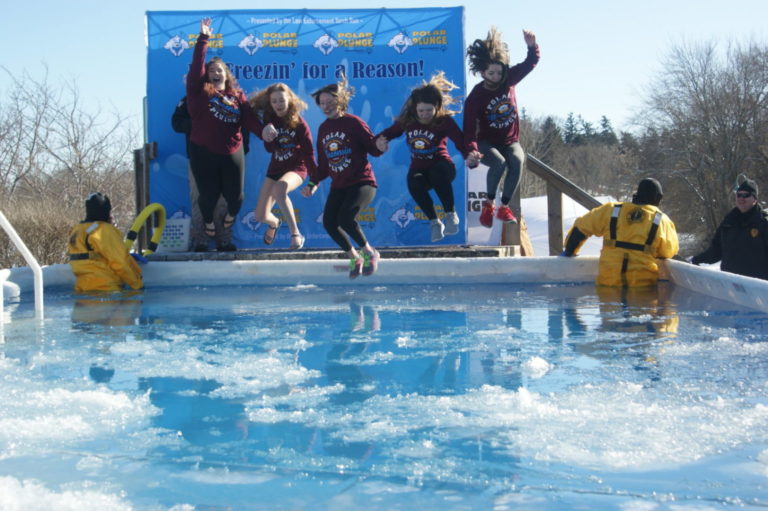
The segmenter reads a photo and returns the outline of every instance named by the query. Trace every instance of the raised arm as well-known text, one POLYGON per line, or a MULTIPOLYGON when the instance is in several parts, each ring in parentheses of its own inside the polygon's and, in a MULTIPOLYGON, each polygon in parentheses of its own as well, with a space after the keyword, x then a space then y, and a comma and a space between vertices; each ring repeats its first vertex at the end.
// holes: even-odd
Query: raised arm
POLYGON ((186 84, 187 95, 198 93, 202 87, 205 76, 205 60, 207 52, 208 41, 211 34, 211 18, 202 18, 200 26, 200 33, 197 39, 193 54, 192 62, 189 71, 187 75, 186 84))
POLYGON ((526 59, 522 62, 510 68, 507 81, 508 85, 512 86, 517 84, 535 68, 540 59, 540 51, 537 43, 535 34, 529 30, 523 30, 524 40, 527 46, 527 52, 526 59))
POLYGON ((535 47, 536 45, 536 38, 535 33, 529 30, 523 30, 524 40, 527 46, 530 47, 535 47))

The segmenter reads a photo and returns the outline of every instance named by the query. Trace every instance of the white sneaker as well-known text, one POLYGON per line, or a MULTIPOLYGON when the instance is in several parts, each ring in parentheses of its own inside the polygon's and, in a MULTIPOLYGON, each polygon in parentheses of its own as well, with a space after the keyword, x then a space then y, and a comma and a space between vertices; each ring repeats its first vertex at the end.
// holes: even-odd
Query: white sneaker
POLYGON ((444 234, 447 235, 456 235, 459 231, 459 223, 460 221, 456 211, 445 213, 444 220, 445 225, 444 234))
POLYGON ((433 219, 435 220, 431 220, 431 242, 438 242, 444 238, 444 226, 442 222, 438 219, 433 219))

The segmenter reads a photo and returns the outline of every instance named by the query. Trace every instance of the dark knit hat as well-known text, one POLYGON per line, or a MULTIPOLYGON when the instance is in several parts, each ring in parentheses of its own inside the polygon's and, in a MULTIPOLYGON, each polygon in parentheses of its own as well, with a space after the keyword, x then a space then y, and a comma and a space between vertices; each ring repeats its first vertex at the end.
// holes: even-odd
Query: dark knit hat
POLYGON ((637 191, 633 196, 632 202, 636 204, 648 204, 658 206, 663 196, 663 191, 660 183, 655 178, 644 178, 639 182, 637 191))
POLYGON ((112 208, 109 197, 97 192, 89 195, 86 200, 85 203, 86 216, 85 221, 109 221, 112 208))
POLYGON ((758 196, 758 187, 755 181, 749 179, 745 179, 739 186, 736 191, 745 191, 751 193, 756 199, 758 196))

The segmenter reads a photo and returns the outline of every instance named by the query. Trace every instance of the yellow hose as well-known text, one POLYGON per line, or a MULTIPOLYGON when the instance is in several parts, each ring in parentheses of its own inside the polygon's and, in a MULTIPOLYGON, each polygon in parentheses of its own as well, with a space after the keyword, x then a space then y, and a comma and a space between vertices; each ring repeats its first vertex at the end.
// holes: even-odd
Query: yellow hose
POLYGON ((155 212, 159 212, 159 223, 156 229, 154 229, 152 237, 149 244, 149 248, 144 250, 142 255, 147 255, 153 253, 157 248, 162 237, 166 222, 166 212, 164 206, 158 203, 152 203, 142 210, 136 218, 127 234, 126 232, 125 246, 130 250, 138 236, 140 230, 150 216, 155 212))

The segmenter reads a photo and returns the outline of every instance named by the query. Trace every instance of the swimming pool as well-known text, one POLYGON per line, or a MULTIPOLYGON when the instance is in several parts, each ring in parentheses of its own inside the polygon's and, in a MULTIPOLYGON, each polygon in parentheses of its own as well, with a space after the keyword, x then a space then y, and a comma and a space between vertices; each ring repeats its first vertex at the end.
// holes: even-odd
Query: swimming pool
POLYGON ((592 284, 397 284, 301 285, 157 287, 121 300, 75 300, 69 292, 47 292, 45 322, 34 321, 31 298, 6 307, 13 320, 5 325, 5 342, 0 348, 0 507, 16 505, 29 509, 129 509, 420 509, 653 510, 764 509, 768 504, 768 316, 664 283, 657 294, 598 294, 592 284))

